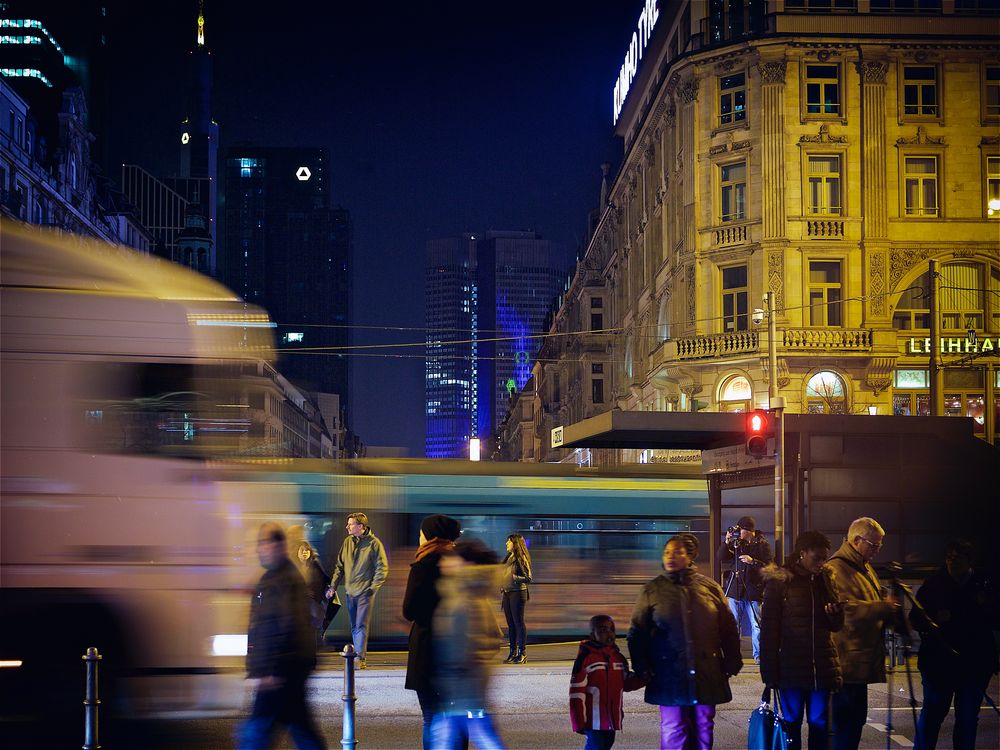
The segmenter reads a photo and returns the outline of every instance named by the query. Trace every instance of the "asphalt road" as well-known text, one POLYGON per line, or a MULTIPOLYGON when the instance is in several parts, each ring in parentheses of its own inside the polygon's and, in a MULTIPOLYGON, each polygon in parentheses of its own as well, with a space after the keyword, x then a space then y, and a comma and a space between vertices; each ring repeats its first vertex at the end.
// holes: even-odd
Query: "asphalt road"
MULTIPOLYGON (((569 730, 567 700, 569 674, 576 649, 574 643, 529 647, 529 663, 522 666, 498 665, 494 674, 492 711, 502 737, 508 748, 547 749, 583 747, 582 738, 569 730)), ((370 653, 368 670, 357 672, 356 728, 359 749, 419 748, 421 721, 415 694, 404 689, 405 653, 370 653)), ((892 720, 898 732, 890 737, 885 730, 889 694, 887 685, 872 686, 869 692, 869 722, 864 732, 861 748, 913 748, 913 727, 904 672, 895 673, 892 695, 892 720)), ((240 717, 182 717, 150 729, 146 747, 232 749, 232 737, 240 717)), ((761 689, 757 667, 748 659, 742 673, 732 681, 734 701, 719 707, 716 722, 715 747, 721 750, 745 749, 748 716, 758 703, 761 689)), ((331 749, 341 747, 343 661, 337 654, 323 654, 321 667, 311 682, 311 700, 331 749)), ((626 694, 625 728, 618 736, 615 749, 658 749, 658 709, 644 703, 640 691, 626 694)), ((978 748, 1000 747, 1000 718, 986 705, 981 713, 978 748)), ((938 749, 951 749, 951 718, 944 725, 938 749)), ((273 746, 282 749, 295 747, 285 734, 273 746)), ((916 699, 921 699, 918 673, 914 672, 916 699)), ((989 691, 996 700, 998 684, 995 678, 989 691)))

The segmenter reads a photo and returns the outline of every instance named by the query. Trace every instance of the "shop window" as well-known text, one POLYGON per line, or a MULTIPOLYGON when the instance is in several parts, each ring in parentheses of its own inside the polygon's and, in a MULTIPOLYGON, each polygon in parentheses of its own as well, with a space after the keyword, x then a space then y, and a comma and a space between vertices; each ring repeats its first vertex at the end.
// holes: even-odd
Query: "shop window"
POLYGON ((808 286, 809 304, 809 325, 815 327, 839 327, 843 325, 843 310, 842 269, 840 261, 814 261, 809 261, 809 282, 808 286))
POLYGON ((996 65, 989 65, 984 68, 983 75, 983 89, 981 94, 983 105, 983 114, 984 120, 991 121, 995 121, 1000 120, 1000 66, 996 65))
POLYGON ((970 417, 974 420, 974 433, 981 436, 985 431, 985 399, 983 393, 955 392, 945 392, 944 397, 944 416, 970 417))
POLYGON ((720 194, 721 222, 743 221, 746 217, 746 183, 747 173, 746 162, 739 162, 720 166, 720 194))
POLYGON ((748 273, 746 264, 721 269, 722 279, 722 296, 723 328, 724 332, 743 331, 749 329, 748 304, 748 273))
POLYGON ((842 211, 841 184, 841 160, 839 155, 809 155, 808 160, 809 214, 825 214, 840 215, 842 211))
POLYGON ((893 414, 896 416, 931 416, 930 399, 929 393, 904 393, 893 393, 893 414))
POLYGON ((733 125, 745 121, 746 117, 746 72, 741 72, 718 77, 719 93, 719 126, 733 125))
POLYGON ((894 374, 894 384, 895 388, 903 389, 914 388, 929 388, 929 374, 927 370, 919 369, 907 369, 905 370, 896 370, 894 374))
POLYGON ((939 97, 938 70, 936 66, 930 65, 908 65, 903 67, 902 86, 903 116, 908 119, 935 119, 940 116, 939 97))
POLYGON ((842 414, 847 413, 846 390, 843 379, 837 374, 830 371, 822 371, 815 374, 808 380, 806 389, 807 413, 814 414, 842 414))
POLYGON ((937 217, 939 213, 938 195, 939 165, 937 156, 904 156, 904 212, 907 217, 937 217))
POLYGON ((839 117, 841 113, 840 82, 840 67, 835 64, 806 64, 805 88, 806 112, 808 116, 822 116, 839 117))
POLYGON ((753 397, 752 386, 748 378, 742 375, 735 375, 726 380, 720 390, 720 411, 729 412, 745 412, 750 410, 753 397))

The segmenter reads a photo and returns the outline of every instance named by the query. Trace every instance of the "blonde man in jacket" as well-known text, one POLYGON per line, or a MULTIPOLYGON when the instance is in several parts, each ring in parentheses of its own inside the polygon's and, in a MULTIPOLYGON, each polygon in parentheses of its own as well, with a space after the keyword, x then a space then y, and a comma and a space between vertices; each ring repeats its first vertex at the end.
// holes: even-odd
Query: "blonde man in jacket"
POLYGON ((844 543, 827 562, 844 605, 845 625, 834 637, 843 674, 843 688, 833 696, 833 750, 854 750, 858 748, 867 718, 868 684, 886 682, 884 641, 883 630, 887 625, 891 626, 899 611, 898 602, 885 594, 883 587, 871 563, 883 545, 885 531, 873 518, 861 517, 851 523, 844 543))

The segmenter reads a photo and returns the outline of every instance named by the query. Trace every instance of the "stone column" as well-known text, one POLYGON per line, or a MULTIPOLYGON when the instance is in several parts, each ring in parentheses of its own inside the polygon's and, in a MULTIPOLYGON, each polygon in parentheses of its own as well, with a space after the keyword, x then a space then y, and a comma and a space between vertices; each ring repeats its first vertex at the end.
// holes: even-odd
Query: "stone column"
POLYGON ((786 177, 784 159, 784 98, 786 67, 786 61, 768 61, 757 64, 761 81, 762 97, 761 127, 762 137, 762 181, 761 185, 763 240, 784 238, 786 234, 785 227, 785 196, 784 185, 786 177))

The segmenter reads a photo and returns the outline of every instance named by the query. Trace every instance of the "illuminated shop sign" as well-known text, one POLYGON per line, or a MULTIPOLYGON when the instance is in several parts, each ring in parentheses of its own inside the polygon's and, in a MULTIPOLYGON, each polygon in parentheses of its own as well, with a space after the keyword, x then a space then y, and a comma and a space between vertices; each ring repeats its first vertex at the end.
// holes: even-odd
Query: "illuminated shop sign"
MULTIPOLYGON (((991 338, 987 337, 973 341, 966 337, 954 337, 950 338, 939 338, 939 351, 944 354, 961 354, 995 352, 1000 350, 1000 337, 991 338)), ((931 338, 908 338, 907 352, 911 354, 931 354, 931 338)))
POLYGON ((645 0, 645 5, 637 23, 637 29, 633 34, 616 82, 613 91, 613 122, 616 124, 645 49, 652 34, 653 29, 659 17, 658 0, 645 0))

